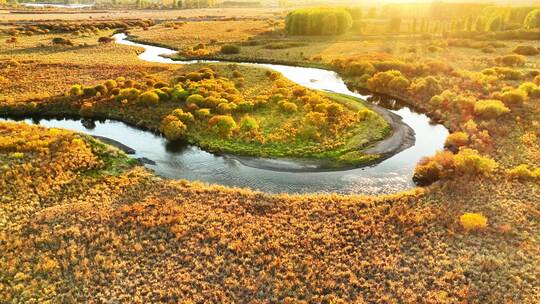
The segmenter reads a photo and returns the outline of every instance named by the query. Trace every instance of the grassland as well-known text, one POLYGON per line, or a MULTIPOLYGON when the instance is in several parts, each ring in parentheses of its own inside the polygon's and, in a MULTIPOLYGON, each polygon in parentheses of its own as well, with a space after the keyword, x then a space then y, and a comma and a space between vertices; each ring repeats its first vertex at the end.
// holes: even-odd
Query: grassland
MULTIPOLYGON (((277 195, 182 181, 164 180, 128 162, 121 153, 96 148, 96 142, 76 134, 13 123, 0 123, 0 174, 0 216, 0 296, 1 302, 93 302, 103 298, 120 302, 163 302, 348 303, 539 303, 540 189, 537 171, 540 160, 540 96, 534 92, 540 84, 536 55, 523 57, 520 64, 508 67, 498 58, 508 56, 517 44, 538 45, 535 41, 497 41, 505 45, 487 54, 473 44, 486 42, 466 41, 467 47, 452 45, 452 41, 441 37, 425 40, 403 37, 387 48, 387 38, 372 37, 358 43, 346 36, 334 41, 304 37, 280 38, 288 41, 308 43, 301 56, 296 48, 268 51, 264 58, 284 60, 286 52, 297 54, 293 59, 311 65, 311 57, 321 56, 321 62, 339 71, 354 86, 398 97, 448 126, 453 132, 447 143, 448 149, 420 164, 435 180, 428 186, 389 196, 277 195), (488 222, 470 231, 459 221, 465 213, 483 214, 488 222), (475 104, 498 100, 508 111, 486 113, 475 104), (416 52, 407 52, 413 40, 418 43, 416 52)), ((155 69, 156 77, 171 77, 175 72, 158 65, 140 65, 141 71, 155 69)), ((146 30, 130 29, 136 36, 153 35, 153 26, 146 30)), ((134 51, 120 46, 95 46, 112 51, 134 51)), ((22 93, 16 98, 21 105, 30 103, 22 93)), ((241 46, 241 55, 250 56, 247 46, 241 46)), ((180 40, 160 43, 182 46, 180 40)), ((78 60, 102 60, 94 51, 92 58, 78 60)), ((158 24, 155 31, 166 31, 158 24)))

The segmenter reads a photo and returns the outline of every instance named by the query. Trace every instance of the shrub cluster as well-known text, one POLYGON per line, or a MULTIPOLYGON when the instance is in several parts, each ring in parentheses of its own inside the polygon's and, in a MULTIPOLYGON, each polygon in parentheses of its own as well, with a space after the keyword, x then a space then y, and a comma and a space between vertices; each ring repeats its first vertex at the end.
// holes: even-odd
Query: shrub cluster
POLYGON ((474 105, 474 113, 479 117, 489 119, 493 119, 501 116, 505 114, 510 112, 510 109, 506 107, 504 103, 498 100, 479 100, 474 105))
POLYGON ((482 230, 486 228, 487 226, 487 218, 481 214, 475 213, 464 213, 460 218, 460 222, 463 228, 467 231, 478 230, 482 230))
POLYGON ((230 44, 225 44, 227 45, 223 45, 220 50, 222 54, 239 54, 240 52, 240 47, 236 45, 230 44))
POLYGON ((428 185, 438 180, 445 178, 450 178, 463 175, 474 176, 480 175, 483 176, 489 176, 499 165, 489 157, 480 155, 478 151, 468 148, 461 148, 457 154, 447 151, 443 151, 439 152, 432 157, 425 158, 419 162, 414 173, 413 180, 419 185, 428 185))

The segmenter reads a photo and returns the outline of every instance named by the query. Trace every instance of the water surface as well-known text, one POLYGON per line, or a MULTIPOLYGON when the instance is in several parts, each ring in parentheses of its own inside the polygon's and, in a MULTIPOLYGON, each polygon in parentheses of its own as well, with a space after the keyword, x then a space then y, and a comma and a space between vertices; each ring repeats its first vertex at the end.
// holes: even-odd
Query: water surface
MULTIPOLYGON (((432 155, 443 147, 448 131, 443 125, 431 123, 429 118, 394 100, 376 98, 350 91, 336 72, 321 69, 268 64, 260 64, 244 63, 250 65, 268 68, 282 73, 288 79, 308 88, 340 93, 369 100, 384 107, 401 117, 406 124, 413 128, 417 142, 411 147, 373 166, 357 169, 327 172, 281 172, 250 167, 243 164, 233 157, 213 155, 194 146, 173 144, 169 143, 161 136, 131 127, 123 123, 109 120, 95 122, 95 127, 87 128, 78 120, 42 119, 38 121, 26 120, 30 123, 38 123, 43 126, 64 128, 93 135, 105 136, 120 142, 137 150, 135 157, 145 157, 156 162, 156 165, 145 165, 160 175, 168 178, 194 180, 220 184, 228 186, 245 187, 275 193, 285 192, 290 193, 334 192, 342 194, 373 194, 390 193, 414 187, 412 176, 415 165, 423 157, 432 155)), ((142 47, 146 50, 138 56, 141 60, 173 64, 190 64, 202 61, 174 61, 159 55, 173 55, 175 51, 164 48, 144 45, 126 40, 126 34, 117 34, 113 37, 120 44, 142 47)))

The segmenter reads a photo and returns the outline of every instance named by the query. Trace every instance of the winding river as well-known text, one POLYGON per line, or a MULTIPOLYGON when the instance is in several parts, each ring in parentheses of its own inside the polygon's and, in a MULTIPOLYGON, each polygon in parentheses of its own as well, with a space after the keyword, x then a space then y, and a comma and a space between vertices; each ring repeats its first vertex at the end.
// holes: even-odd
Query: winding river
MULTIPOLYGON (((247 162, 237 157, 224 155, 220 156, 206 152, 194 146, 168 143, 163 137, 150 132, 137 129, 120 122, 107 120, 84 124, 79 120, 64 120, 54 119, 26 120, 30 123, 38 123, 43 126, 63 128, 94 135, 108 137, 136 150, 134 157, 151 159, 155 164, 145 164, 147 168, 154 170, 158 175, 169 178, 195 180, 235 187, 243 187, 275 193, 329 193, 352 194, 377 194, 390 193, 414 187, 412 176, 415 165, 423 157, 431 155, 442 148, 449 131, 442 125, 432 123, 426 115, 418 113, 394 100, 386 100, 359 94, 349 90, 342 79, 335 72, 321 69, 269 64, 242 63, 254 66, 264 67, 280 72, 285 77, 303 86, 313 89, 340 93, 368 100, 385 108, 401 117, 403 121, 415 131, 416 142, 413 146, 373 166, 349 170, 325 172, 286 172, 263 169, 253 166, 254 159, 247 162)), ((144 48, 139 58, 145 61, 172 64, 185 64, 198 63, 202 61, 176 61, 159 55, 173 55, 175 51, 159 47, 145 45, 127 40, 126 34, 115 34, 116 43, 144 48)), ((295 166, 295 162, 289 162, 288 166, 295 166)), ((269 163, 275 160, 260 160, 269 163)))

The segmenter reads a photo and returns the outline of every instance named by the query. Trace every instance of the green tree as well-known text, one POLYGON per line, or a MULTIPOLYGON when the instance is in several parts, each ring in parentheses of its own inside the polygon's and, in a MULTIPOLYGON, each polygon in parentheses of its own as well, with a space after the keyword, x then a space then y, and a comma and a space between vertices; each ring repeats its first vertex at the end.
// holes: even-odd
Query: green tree
POLYGON ((527 29, 533 29, 540 28, 540 8, 538 9, 532 10, 532 11, 528 13, 524 21, 524 27, 527 29))
POLYGON ((393 33, 399 33, 401 28, 401 22, 402 22, 401 18, 397 17, 396 17, 390 20, 388 27, 388 32, 393 33))

